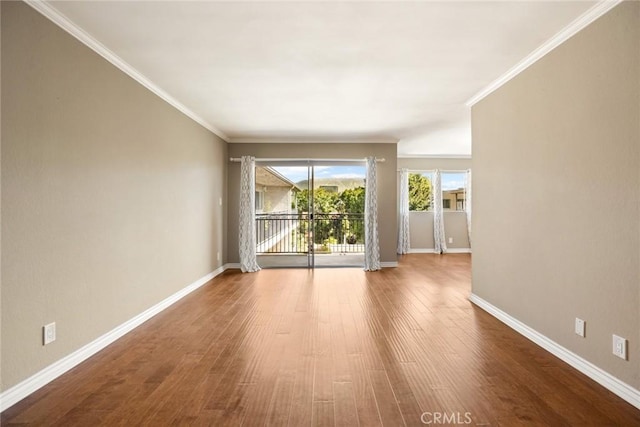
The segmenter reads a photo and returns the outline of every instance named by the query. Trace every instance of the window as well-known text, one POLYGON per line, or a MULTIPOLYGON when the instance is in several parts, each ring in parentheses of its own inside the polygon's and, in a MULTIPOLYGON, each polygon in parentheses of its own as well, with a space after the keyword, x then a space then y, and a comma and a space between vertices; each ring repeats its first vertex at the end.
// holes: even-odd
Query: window
MULTIPOLYGON (((448 172, 441 172, 441 195, 443 210, 452 211, 466 211, 466 182, 468 174, 467 171, 450 171, 448 172)), ((414 172, 409 174, 409 211, 433 211, 433 199, 432 182, 433 172, 429 171, 414 172)))
POLYGON ((467 172, 461 172, 442 172, 442 189, 443 209, 454 211, 465 211, 466 207, 466 186, 467 172))
POLYGON ((409 211, 432 211, 432 173, 430 172, 409 173, 409 211))
POLYGON ((255 211, 258 212, 263 210, 264 206, 264 193, 257 191, 255 193, 255 211))

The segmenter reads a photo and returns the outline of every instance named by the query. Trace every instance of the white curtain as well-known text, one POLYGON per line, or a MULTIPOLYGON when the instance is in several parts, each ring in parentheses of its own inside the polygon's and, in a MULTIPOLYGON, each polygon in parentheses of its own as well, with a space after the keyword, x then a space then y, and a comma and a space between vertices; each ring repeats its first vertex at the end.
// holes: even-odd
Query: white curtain
POLYGON ((260 270, 256 256, 255 214, 255 158, 250 156, 242 156, 241 161, 240 196, 239 242, 240 267, 242 272, 255 272, 260 270))
POLYGON ((409 173, 406 168, 401 170, 400 179, 400 196, 399 200, 400 206, 399 212, 400 216, 400 221, 398 233, 398 239, 397 254, 405 254, 409 252, 410 244, 409 215, 409 183, 408 179, 409 173))
POLYGON ((472 221, 471 223, 472 215, 472 186, 471 179, 472 177, 470 168, 467 172, 465 189, 466 197, 465 203, 467 224, 467 228, 469 244, 469 247, 471 247, 471 233, 472 221))
POLYGON ((434 252, 440 254, 447 253, 447 248, 445 238, 444 222, 443 215, 443 207, 441 185, 441 175, 440 170, 436 169, 433 176, 433 200, 434 222, 434 252))
POLYGON ((375 157, 368 157, 366 160, 366 178, 365 201, 365 251, 364 270, 367 271, 381 270, 378 234, 377 213, 377 165, 375 157))

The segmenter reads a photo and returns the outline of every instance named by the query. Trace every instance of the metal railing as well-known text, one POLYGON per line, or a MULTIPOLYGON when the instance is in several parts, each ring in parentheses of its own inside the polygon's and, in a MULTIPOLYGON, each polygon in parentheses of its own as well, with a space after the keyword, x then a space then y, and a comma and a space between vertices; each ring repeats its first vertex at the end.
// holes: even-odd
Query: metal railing
POLYGON ((364 214, 343 213, 317 214, 312 215, 302 212, 300 213, 270 213, 256 214, 256 229, 257 253, 284 254, 306 254, 312 250, 316 253, 364 253, 364 214))

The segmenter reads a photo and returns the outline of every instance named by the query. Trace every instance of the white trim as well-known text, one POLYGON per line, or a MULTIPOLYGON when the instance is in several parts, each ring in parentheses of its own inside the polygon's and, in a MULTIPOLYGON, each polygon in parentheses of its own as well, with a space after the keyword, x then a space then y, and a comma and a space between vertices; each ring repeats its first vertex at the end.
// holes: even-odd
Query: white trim
POLYGON ((224 265, 224 270, 233 269, 240 269, 240 263, 228 263, 224 265))
MULTIPOLYGON (((434 248, 410 248, 408 253, 410 254, 429 253, 434 253, 434 248)), ((471 248, 448 248, 446 253, 444 254, 470 253, 472 252, 471 248)))
POLYGON ((612 392, 640 410, 640 391, 627 384, 595 365, 550 339, 544 335, 516 319, 475 294, 471 294, 469 300, 474 304, 481 308, 519 333, 543 348, 600 384, 612 392))
POLYGON ((471 248, 447 248, 447 252, 445 253, 452 254, 469 253, 473 252, 471 250, 471 248))
POLYGON ((227 269, 227 265, 220 267, 177 292, 148 309, 84 346, 50 365, 23 381, 0 394, 0 412, 2 412, 92 356, 107 346, 123 336, 198 288, 202 286, 227 269))
POLYGON ((380 144, 396 144, 400 141, 397 139, 369 139, 365 138, 357 139, 315 139, 311 137, 289 138, 251 138, 235 137, 229 139, 228 142, 234 144, 246 144, 253 143, 258 144, 267 143, 272 144, 276 143, 281 144, 294 144, 301 143, 308 144, 312 143, 319 144, 349 144, 353 143, 380 144))
POLYGON ((229 137, 183 104, 174 98, 129 64, 64 15, 49 3, 41 0, 24 0, 27 4, 84 44, 116 67, 175 108, 225 141, 229 142, 229 137))
POLYGON ((408 252, 409 254, 424 253, 434 253, 434 248, 410 248, 408 252))
POLYGON ((403 159, 410 159, 414 158, 419 159, 472 159, 472 154, 413 154, 398 154, 396 158, 403 159))
POLYGON ((468 100, 465 104, 467 107, 471 107, 509 81, 557 47, 599 18, 621 2, 623 0, 602 0, 573 21, 566 27, 550 39, 545 42, 497 79, 481 90, 468 100))
POLYGON ((380 264, 381 268, 393 268, 398 267, 398 262, 396 261, 394 262, 381 262, 380 264))

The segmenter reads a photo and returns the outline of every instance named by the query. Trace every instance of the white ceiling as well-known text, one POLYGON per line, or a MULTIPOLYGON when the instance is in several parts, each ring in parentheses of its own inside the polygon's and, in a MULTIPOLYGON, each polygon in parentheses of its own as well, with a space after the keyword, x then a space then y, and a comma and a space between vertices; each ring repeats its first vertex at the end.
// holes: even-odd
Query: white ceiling
POLYGON ((293 2, 79 1, 75 2, 52 2, 51 6, 229 140, 233 142, 256 141, 398 141, 398 155, 469 155, 471 151, 470 110, 464 103, 593 6, 595 1, 509 1, 351 2, 293 2))

